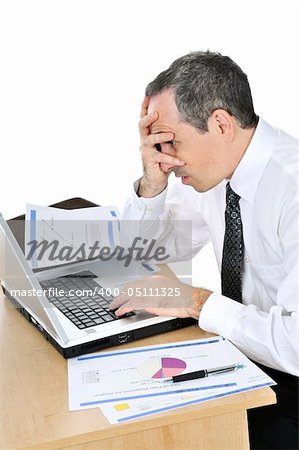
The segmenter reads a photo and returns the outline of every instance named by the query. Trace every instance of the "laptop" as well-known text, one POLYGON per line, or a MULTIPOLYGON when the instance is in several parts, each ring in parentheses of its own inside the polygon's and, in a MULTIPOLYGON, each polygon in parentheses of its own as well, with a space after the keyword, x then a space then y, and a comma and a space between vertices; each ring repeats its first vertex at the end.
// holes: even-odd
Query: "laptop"
MULTIPOLYGON (((181 318, 154 316, 142 311, 118 318, 113 312, 109 311, 109 304, 113 298, 112 293, 114 289, 109 289, 108 285, 117 286, 121 277, 123 266, 121 261, 111 261, 113 269, 100 261, 88 260, 35 272, 33 271, 22 250, 22 244, 23 236, 18 236, 11 224, 7 224, 0 212, 0 254, 1 258, 0 277, 3 291, 6 296, 19 311, 27 321, 37 328, 44 338, 56 348, 65 358, 69 358, 103 349, 157 334, 173 330, 194 324, 195 320, 191 318, 179 319, 181 318), (75 295, 56 295, 57 291, 64 292, 71 292, 75 295), (111 279, 111 272, 117 274, 115 279, 111 279), (110 279, 104 277, 106 273, 110 273, 110 279)), ((21 228, 25 225, 20 222, 21 228)), ((86 200, 87 206, 91 205, 86 200)))

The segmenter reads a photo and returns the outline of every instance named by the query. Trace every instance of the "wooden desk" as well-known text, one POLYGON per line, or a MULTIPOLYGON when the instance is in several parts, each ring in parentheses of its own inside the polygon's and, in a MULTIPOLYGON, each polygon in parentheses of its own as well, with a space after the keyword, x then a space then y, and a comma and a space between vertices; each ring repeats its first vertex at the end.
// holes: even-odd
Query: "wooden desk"
MULTIPOLYGON (((99 409, 72 412, 68 412, 67 381, 67 361, 39 334, 38 330, 24 319, 11 305, 0 293, 1 391, 0 419, 1 423, 0 450, 24 449, 105 450, 129 450, 141 448, 143 450, 169 449, 174 450, 236 450, 249 449, 246 409, 275 403, 275 395, 270 388, 265 388, 227 397, 153 416, 133 422, 116 425, 110 425, 99 409)), ((131 348, 137 345, 150 345, 210 336, 195 325, 187 328, 124 345, 118 348, 131 348)))

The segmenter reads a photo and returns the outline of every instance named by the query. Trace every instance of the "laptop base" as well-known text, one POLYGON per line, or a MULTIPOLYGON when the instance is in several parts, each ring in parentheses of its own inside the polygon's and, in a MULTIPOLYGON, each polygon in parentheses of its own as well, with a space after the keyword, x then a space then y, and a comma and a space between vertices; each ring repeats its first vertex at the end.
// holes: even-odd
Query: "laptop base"
POLYGON ((198 323, 194 318, 175 318, 166 322, 159 323, 137 329, 122 333, 120 333, 104 338, 68 347, 62 347, 30 314, 15 298, 11 296, 9 292, 1 285, 4 294, 12 303, 19 312, 23 315, 25 319, 36 327, 47 341, 51 343, 65 358, 70 358, 89 353, 95 352, 114 346, 123 344, 154 335, 186 327, 198 323))

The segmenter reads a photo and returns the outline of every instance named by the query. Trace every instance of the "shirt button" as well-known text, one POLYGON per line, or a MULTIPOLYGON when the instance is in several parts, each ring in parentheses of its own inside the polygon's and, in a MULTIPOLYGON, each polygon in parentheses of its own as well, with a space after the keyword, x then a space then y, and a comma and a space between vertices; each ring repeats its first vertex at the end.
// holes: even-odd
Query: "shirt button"
POLYGON ((245 262, 248 263, 250 262, 248 261, 250 261, 248 256, 245 256, 245 262))
POLYGON ((152 207, 146 207, 146 211, 150 212, 154 210, 153 209, 152 207))
POLYGON ((143 208, 143 207, 139 205, 137 208, 139 209, 137 210, 142 210, 143 208))

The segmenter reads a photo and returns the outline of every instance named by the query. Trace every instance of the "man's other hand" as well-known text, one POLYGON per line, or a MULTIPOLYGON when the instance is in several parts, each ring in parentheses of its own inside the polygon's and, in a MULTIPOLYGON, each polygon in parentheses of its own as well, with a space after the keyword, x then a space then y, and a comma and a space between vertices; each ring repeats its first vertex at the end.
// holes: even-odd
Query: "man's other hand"
POLYGON ((154 275, 128 284, 123 287, 119 296, 114 299, 110 305, 110 309, 115 311, 116 316, 121 316, 129 312, 134 311, 143 310, 149 313, 161 316, 170 316, 184 318, 191 317, 198 319, 201 310, 205 302, 211 293, 211 291, 199 288, 195 288, 182 282, 175 278, 169 278, 163 275, 154 275))

